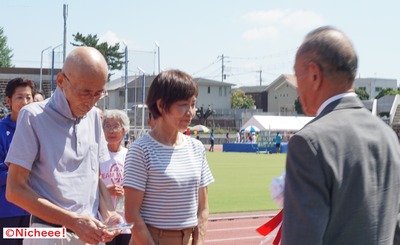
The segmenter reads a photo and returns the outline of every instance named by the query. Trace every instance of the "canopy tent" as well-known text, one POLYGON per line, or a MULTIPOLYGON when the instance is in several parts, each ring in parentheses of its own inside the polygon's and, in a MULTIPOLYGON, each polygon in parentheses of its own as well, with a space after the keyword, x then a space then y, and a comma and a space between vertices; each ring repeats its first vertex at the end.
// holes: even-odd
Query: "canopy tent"
POLYGON ((272 116, 256 115, 249 119, 241 128, 244 128, 248 126, 254 126, 258 127, 262 131, 293 131, 295 132, 299 130, 303 127, 315 117, 285 116, 272 116))

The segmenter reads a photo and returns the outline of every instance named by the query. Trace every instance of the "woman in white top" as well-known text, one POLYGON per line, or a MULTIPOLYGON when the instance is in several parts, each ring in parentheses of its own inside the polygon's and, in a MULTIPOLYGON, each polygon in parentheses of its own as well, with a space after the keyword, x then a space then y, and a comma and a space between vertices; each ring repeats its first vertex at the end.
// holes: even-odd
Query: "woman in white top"
MULTIPOLYGON (((105 184, 111 196, 116 211, 124 218, 124 202, 123 175, 125 159, 128 150, 122 144, 124 137, 129 131, 129 119, 125 112, 118 110, 106 110, 103 115, 103 128, 105 137, 108 144, 108 148, 110 155, 110 160, 105 162, 100 163, 100 177, 105 184)), ((111 242, 105 243, 108 245, 128 245, 131 235, 129 230, 123 230, 120 235, 116 236, 111 242)))
POLYGON ((132 143, 127 153, 124 176, 125 202, 126 218, 128 222, 133 222, 131 245, 136 244, 144 244, 148 245, 157 244, 173 245, 178 244, 204 244, 209 212, 207 186, 214 180, 210 171, 205 154, 205 148, 201 142, 189 136, 182 134, 187 128, 195 115, 198 90, 196 82, 186 73, 176 70, 169 70, 161 73, 155 78, 150 87, 147 98, 146 103, 151 114, 155 120, 151 131, 132 143))

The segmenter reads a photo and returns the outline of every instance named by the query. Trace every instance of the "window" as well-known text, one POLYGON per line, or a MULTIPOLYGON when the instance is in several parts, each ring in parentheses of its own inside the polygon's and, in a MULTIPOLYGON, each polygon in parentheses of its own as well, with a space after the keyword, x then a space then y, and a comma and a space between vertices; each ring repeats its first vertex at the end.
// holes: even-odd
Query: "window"
POLYGON ((227 96, 227 87, 224 87, 224 96, 227 96))
POLYGON ((219 90, 219 96, 222 96, 222 87, 220 85, 219 90))
POLYGON ((366 87, 359 87, 358 89, 366 91, 366 87))
POLYGON ((211 90, 210 86, 208 86, 208 94, 210 94, 211 90))
POLYGON ((378 91, 382 90, 382 87, 375 87, 375 92, 380 92, 378 91))

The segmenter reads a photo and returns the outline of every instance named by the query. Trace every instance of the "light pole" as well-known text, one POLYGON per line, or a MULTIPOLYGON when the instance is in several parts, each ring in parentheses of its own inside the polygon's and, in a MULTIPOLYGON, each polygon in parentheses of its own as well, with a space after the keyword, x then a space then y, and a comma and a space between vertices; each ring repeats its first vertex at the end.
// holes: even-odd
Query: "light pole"
POLYGON ((51 48, 51 46, 50 46, 45 49, 41 51, 41 60, 40 73, 39 86, 41 92, 42 90, 42 71, 43 55, 44 51, 45 51, 51 48))
POLYGON ((127 114, 128 112, 128 47, 125 41, 123 41, 123 42, 125 46, 125 110, 127 114))
POLYGON ((139 71, 143 74, 142 77, 142 121, 141 134, 145 133, 144 132, 144 122, 145 112, 144 114, 145 110, 145 104, 144 106, 145 102, 145 71, 139 67, 137 67, 139 71))
POLYGON ((52 61, 51 76, 51 94, 53 94, 54 80, 54 50, 61 46, 62 45, 64 44, 60 44, 58 45, 52 49, 52 61))
POLYGON ((159 74, 161 69, 160 64, 160 46, 157 41, 155 41, 155 45, 157 46, 158 62, 158 72, 159 74))

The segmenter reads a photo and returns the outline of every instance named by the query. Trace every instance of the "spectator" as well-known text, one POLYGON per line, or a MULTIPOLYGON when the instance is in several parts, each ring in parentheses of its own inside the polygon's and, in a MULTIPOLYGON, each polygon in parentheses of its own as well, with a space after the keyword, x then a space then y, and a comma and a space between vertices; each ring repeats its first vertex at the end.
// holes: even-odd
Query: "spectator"
MULTIPOLYGON (((124 218, 124 199, 123 180, 124 166, 127 150, 128 149, 122 146, 122 142, 125 136, 129 131, 129 118, 122 110, 106 110, 103 119, 103 128, 110 156, 110 160, 100 163, 100 177, 106 186, 112 199, 113 205, 118 213, 124 218)), ((107 243, 107 245, 128 245, 131 237, 130 230, 123 230, 120 235, 116 236, 112 241, 107 243)))
POLYGON ((204 244, 209 214, 207 187, 213 180, 207 161, 204 147, 201 142, 182 133, 189 125, 195 114, 196 108, 196 100, 198 93, 196 82, 187 74, 177 70, 162 71, 154 80, 150 87, 146 103, 151 113, 157 117, 157 123, 153 129, 132 144, 128 151, 125 167, 124 180, 126 216, 127 221, 136 223, 132 230, 132 237, 130 245, 141 244, 204 244))
POLYGON ((0 212, 0 244, 7 245, 22 244, 22 239, 3 239, 3 227, 29 227, 30 214, 21 208, 11 203, 6 200, 6 185, 8 173, 8 168, 4 161, 10 146, 14 134, 19 113, 22 107, 33 102, 33 96, 35 93, 35 85, 33 81, 21 78, 15 78, 8 82, 5 90, 6 102, 11 110, 11 114, 7 115, 0 123, 0 200, 1 205, 0 212))
POLYGON ((214 146, 215 138, 213 129, 212 128, 210 135, 210 146, 209 151, 212 152, 214 151, 214 146))
POLYGON ((32 103, 22 108, 19 114, 15 134, 5 161, 9 166, 6 196, 9 201, 14 203, 32 214, 31 227, 67 227, 66 239, 25 239, 24 244, 55 244, 60 242, 66 244, 78 244, 87 243, 94 244, 110 241, 118 233, 107 231, 103 228, 107 225, 113 225, 122 221, 122 217, 114 211, 109 194, 103 182, 99 180, 99 163, 108 160, 109 156, 98 112, 94 106, 104 93, 104 87, 108 77, 108 71, 105 59, 96 49, 88 47, 78 47, 71 52, 66 59, 61 72, 57 76, 57 87, 52 97, 40 103, 32 103), (105 220, 105 224, 99 221, 98 211, 105 220))
POLYGON ((275 143, 276 149, 276 153, 280 153, 280 150, 282 137, 278 131, 275 137, 275 143))
POLYGON ((240 135, 239 130, 237 130, 236 135, 235 143, 240 143, 241 142, 241 138, 240 135))
POLYGON ((34 102, 39 102, 44 100, 45 99, 45 95, 43 91, 39 90, 37 91, 36 92, 33 99, 34 102))

